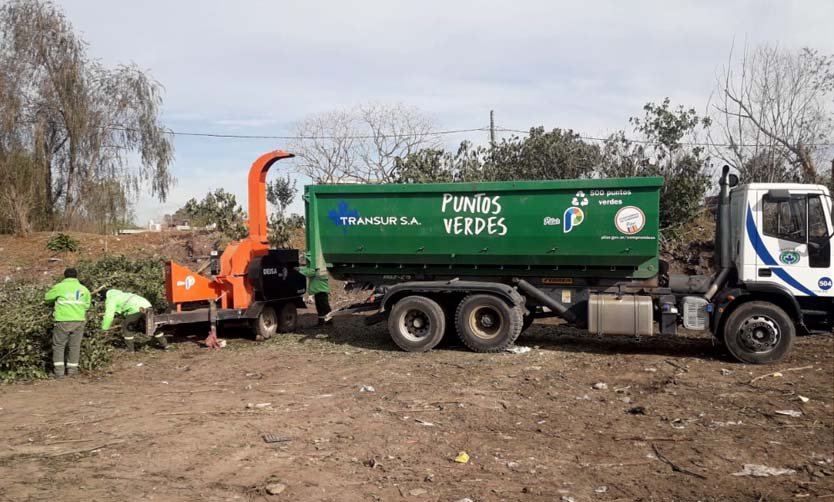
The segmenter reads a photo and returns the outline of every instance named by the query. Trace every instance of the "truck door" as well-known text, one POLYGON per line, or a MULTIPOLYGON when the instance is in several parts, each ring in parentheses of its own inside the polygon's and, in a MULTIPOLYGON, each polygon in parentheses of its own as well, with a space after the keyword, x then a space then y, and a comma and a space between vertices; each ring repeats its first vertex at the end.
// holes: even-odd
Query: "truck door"
POLYGON ((785 192, 777 195, 772 191, 763 191, 756 230, 761 232, 758 245, 754 241, 757 257, 757 282, 772 282, 788 287, 796 296, 834 296, 832 287, 831 248, 829 237, 831 232, 831 217, 829 207, 822 193, 789 194, 785 192))

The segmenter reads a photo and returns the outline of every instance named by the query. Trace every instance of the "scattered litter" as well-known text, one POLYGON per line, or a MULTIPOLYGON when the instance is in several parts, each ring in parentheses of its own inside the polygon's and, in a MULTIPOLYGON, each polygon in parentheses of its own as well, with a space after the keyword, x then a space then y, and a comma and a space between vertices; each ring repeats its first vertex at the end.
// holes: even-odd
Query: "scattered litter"
POLYGON ((729 369, 721 368, 720 373, 721 371, 721 375, 727 376, 730 375, 731 375, 735 372, 729 369))
POLYGON ((218 339, 217 343, 219 348, 225 348, 227 345, 227 341, 224 339, 218 339))
POLYGON ((646 409, 642 406, 637 406, 630 408, 628 411, 629 414, 636 415, 646 415, 646 409))
POLYGON ((287 489, 287 485, 283 483, 269 483, 265 488, 266 492, 270 495, 278 495, 287 489))
POLYGON ((683 429, 686 427, 686 423, 681 419, 673 419, 670 424, 672 428, 679 429, 683 429))
POLYGON ((464 451, 460 451, 456 457, 454 457, 453 461, 457 463, 466 464, 470 461, 470 456, 464 451))
POLYGON ((771 374, 771 376, 776 377, 783 377, 783 374, 780 372, 775 372, 771 374))
POLYGON ((630 385, 624 387, 616 388, 613 390, 617 393, 624 393, 629 389, 632 387, 630 385))
POLYGON ((360 388, 360 392, 363 392, 372 393, 376 391, 374 387, 369 385, 364 385, 360 388))
POLYGON ((278 443, 289 442, 293 439, 288 437, 283 437, 272 435, 274 434, 267 433, 262 436, 264 443, 278 443))
POLYGON ((435 424, 431 422, 425 421, 424 420, 415 418, 415 422, 416 422, 421 425, 429 427, 435 426, 435 424))
POLYGON ((381 467, 381 464, 374 458, 372 458, 365 462, 365 465, 373 469, 377 467, 381 467))
POLYGON ((470 498, 463 498, 456 501, 454 502, 475 502, 470 498))
POLYGON ((711 423, 713 426, 720 427, 730 426, 743 425, 742 421, 738 420, 740 421, 725 421, 727 422, 719 421, 714 421, 711 423))
POLYGON ((169 382, 167 381, 163 381, 160 383, 167 385, 169 385, 169 382))
POLYGON ((416 488, 409 491, 409 495, 416 497, 418 497, 427 494, 428 492, 427 490, 420 488, 416 488))
POLYGON ((561 498, 561 502, 575 502, 575 499, 572 497, 565 495, 564 494, 561 498))
POLYGON ((518 462, 510 461, 505 465, 510 469, 516 469, 520 467, 520 465, 518 462))
POLYGON ((596 390, 607 390, 608 388, 607 384, 602 382, 594 383, 592 387, 596 390))
POLYGON ((743 470, 732 474, 734 476, 741 476, 764 477, 795 474, 797 472, 792 469, 777 468, 754 464, 744 464, 743 470))
POLYGON ((654 373, 658 370, 656 368, 652 367, 648 367, 643 369, 644 372, 654 373))
POLYGON ((788 416, 797 418, 802 416, 802 412, 794 410, 777 410, 773 413, 780 415, 788 416))
POLYGON ((608 491, 608 487, 604 485, 602 485, 600 486, 595 488, 594 491, 596 493, 605 493, 608 491))
POLYGON ((516 354, 522 354, 530 352, 532 350, 530 347, 524 346, 512 346, 505 349, 505 352, 516 354))
POLYGON ((798 399, 803 403, 806 403, 810 401, 811 400, 807 397, 800 395, 798 395, 798 399))
POLYGON ((248 403, 246 406, 247 409, 263 409, 271 407, 271 403, 270 402, 267 402, 263 403, 248 403))
POLYGON ((144 363, 140 362, 141 363, 137 363, 136 366, 137 367, 143 367, 144 365, 144 363))
POLYGON ((427 474, 424 479, 425 482, 433 482, 434 480, 434 475, 430 473, 431 474, 427 474))
POLYGON ((586 394, 582 396, 578 396, 574 399, 579 400, 586 400, 590 401, 592 399, 586 394))

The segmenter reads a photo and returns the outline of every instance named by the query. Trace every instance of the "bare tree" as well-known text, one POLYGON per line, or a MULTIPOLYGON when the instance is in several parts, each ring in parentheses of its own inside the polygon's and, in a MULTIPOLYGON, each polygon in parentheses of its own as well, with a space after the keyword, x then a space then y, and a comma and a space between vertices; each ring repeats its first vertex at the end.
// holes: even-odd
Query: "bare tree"
POLYGON ((353 138, 357 133, 352 115, 348 111, 337 110, 310 116, 297 123, 294 128, 294 135, 299 137, 290 144, 291 151, 296 154, 296 166, 300 172, 310 177, 314 182, 329 184, 337 183, 350 179, 355 170, 356 146, 357 140, 353 138))
POLYGON ((313 179, 317 183, 337 183, 350 182, 381 183, 392 182, 395 178, 395 159, 403 158, 421 149, 436 146, 438 142, 431 119, 415 108, 399 104, 365 104, 351 109, 326 112, 308 117, 296 124, 294 132, 299 138, 290 145, 298 160, 296 164, 299 171, 313 179))
POLYGON ((113 192, 94 189, 105 181, 119 184, 121 195, 137 193, 141 185, 148 183, 153 194, 164 200, 173 179, 168 168, 173 158, 173 148, 169 132, 159 123, 160 85, 135 66, 126 66, 110 69, 87 57, 85 43, 77 36, 59 8, 46 0, 11 0, 0 7, 0 129, 0 155, 19 148, 35 163, 35 170, 42 181, 37 204, 44 214, 47 225, 73 226, 97 208, 114 206, 93 201, 87 209, 86 202, 113 192), (130 161, 137 157, 139 161, 138 168, 130 161))
POLYGON ((834 57, 821 55, 816 51, 807 48, 794 52, 770 45, 762 45, 749 52, 746 47, 737 65, 732 54, 717 83, 717 98, 713 106, 718 115, 715 121, 719 125, 720 135, 717 139, 710 138, 715 155, 739 170, 744 178, 753 181, 799 181, 815 183, 822 179, 818 164, 827 144, 832 142, 834 127, 834 113, 831 106, 834 93, 834 57))
POLYGON ((356 111, 359 117, 360 129, 363 133, 370 132, 369 137, 358 142, 358 156, 361 161, 357 166, 355 175, 360 180, 367 183, 381 183, 392 182, 395 177, 395 158, 403 158, 425 147, 439 146, 433 131, 434 125, 430 118, 415 108, 401 104, 387 105, 370 103, 359 106, 356 111))

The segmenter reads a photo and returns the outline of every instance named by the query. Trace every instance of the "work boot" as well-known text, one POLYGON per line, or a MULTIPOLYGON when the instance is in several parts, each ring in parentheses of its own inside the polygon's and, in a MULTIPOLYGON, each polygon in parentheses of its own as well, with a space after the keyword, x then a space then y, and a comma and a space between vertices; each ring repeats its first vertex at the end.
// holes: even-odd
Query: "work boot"
POLYGON ((74 377, 78 375, 78 373, 79 373, 77 368, 73 368, 75 369, 67 369, 67 374, 65 374, 69 377, 74 377))
POLYGON ((167 350, 169 347, 167 340, 164 334, 164 333, 161 332, 156 334, 155 333, 154 337, 157 342, 161 350, 167 350))

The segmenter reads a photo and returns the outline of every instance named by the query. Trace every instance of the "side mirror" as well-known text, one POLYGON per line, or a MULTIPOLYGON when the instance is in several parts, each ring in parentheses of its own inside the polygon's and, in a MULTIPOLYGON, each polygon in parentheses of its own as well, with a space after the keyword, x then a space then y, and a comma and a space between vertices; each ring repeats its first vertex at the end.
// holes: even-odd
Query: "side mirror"
POLYGON ((739 183, 739 177, 735 174, 729 174, 728 179, 728 183, 730 188, 736 187, 739 183))

